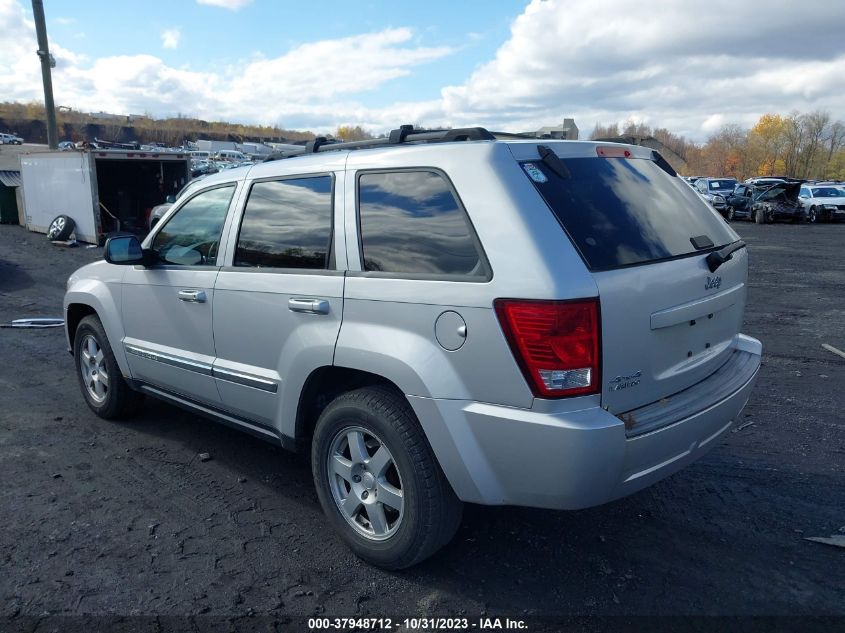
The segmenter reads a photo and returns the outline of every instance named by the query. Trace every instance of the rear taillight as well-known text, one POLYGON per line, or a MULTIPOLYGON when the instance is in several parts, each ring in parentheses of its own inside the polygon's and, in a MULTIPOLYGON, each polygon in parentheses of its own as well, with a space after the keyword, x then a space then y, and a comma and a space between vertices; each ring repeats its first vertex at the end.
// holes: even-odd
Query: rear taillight
POLYGON ((512 351, 535 395, 541 398, 556 398, 599 393, 600 387, 600 320, 598 299, 590 299, 571 301, 550 301, 499 299, 494 303, 499 320, 512 351))

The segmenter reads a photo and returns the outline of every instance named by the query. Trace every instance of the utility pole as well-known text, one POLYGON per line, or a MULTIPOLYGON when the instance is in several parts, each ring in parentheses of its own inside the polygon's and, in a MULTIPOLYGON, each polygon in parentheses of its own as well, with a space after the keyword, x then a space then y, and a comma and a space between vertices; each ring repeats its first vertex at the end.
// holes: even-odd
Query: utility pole
POLYGON ((45 17, 43 5, 43 0, 32 0, 32 4, 37 36, 38 46, 37 53, 41 62, 44 93, 48 144, 51 149, 57 149, 58 139, 56 119, 51 76, 51 68, 55 66, 55 61, 49 52, 45 17))

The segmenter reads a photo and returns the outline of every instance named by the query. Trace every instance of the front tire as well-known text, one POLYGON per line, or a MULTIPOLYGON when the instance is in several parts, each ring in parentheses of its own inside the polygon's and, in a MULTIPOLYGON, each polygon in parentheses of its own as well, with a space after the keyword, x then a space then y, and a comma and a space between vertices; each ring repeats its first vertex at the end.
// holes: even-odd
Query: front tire
POLYGON ((429 557, 451 540, 460 523, 462 506, 445 477, 407 401, 394 390, 381 386, 356 389, 341 395, 324 410, 316 426, 312 446, 312 472, 321 505, 332 525, 357 556, 376 566, 393 570, 407 568, 429 557))
POLYGON ((89 407, 95 414, 105 419, 116 419, 126 417, 136 412, 144 396, 132 390, 123 378, 102 324, 98 317, 90 315, 80 321, 74 336, 74 357, 77 376, 82 393, 89 407))
POLYGON ((729 206, 727 210, 727 220, 731 222, 735 220, 735 210, 733 206, 729 206))
POLYGON ((758 224, 765 224, 766 221, 765 216, 765 210, 763 209, 758 209, 754 212, 755 214, 755 222, 758 224))

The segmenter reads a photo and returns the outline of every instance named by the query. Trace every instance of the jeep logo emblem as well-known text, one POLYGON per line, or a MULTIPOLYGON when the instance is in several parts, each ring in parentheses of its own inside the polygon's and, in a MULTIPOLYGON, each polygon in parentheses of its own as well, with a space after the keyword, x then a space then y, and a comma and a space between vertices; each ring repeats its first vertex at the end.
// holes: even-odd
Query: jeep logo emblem
POLYGON ((720 287, 722 281, 720 276, 716 276, 712 277, 708 276, 706 282, 705 286, 705 290, 716 289, 720 287))

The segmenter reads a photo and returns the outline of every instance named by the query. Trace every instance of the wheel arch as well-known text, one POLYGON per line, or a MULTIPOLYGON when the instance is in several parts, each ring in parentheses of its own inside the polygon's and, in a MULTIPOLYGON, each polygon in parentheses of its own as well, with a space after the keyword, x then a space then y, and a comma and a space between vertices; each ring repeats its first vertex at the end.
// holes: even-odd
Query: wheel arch
POLYGON ((98 282, 85 282, 93 287, 69 291, 65 296, 64 304, 65 330, 69 352, 73 353, 74 338, 80 322, 87 316, 94 315, 100 320, 108 338, 117 363, 124 377, 131 377, 122 341, 124 335, 117 305, 114 298, 105 285, 98 282))
POLYGON ((394 391, 404 399, 407 399, 404 393, 395 382, 381 375, 360 369, 333 365, 317 367, 309 374, 301 388, 295 416, 294 439, 297 449, 302 450, 308 446, 318 419, 323 410, 338 396, 346 392, 363 387, 378 385, 386 387, 394 391))

